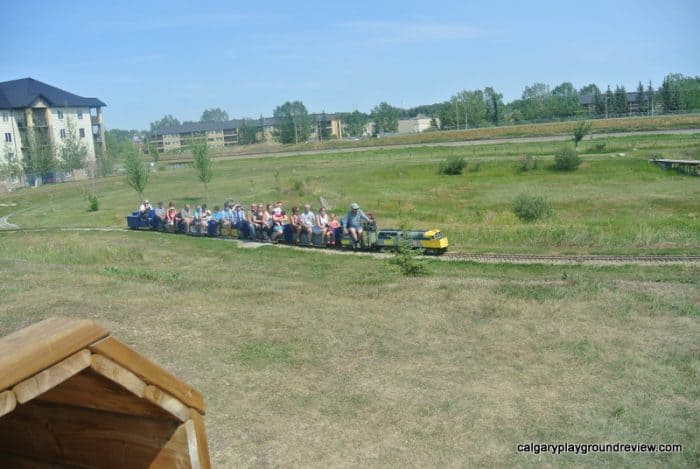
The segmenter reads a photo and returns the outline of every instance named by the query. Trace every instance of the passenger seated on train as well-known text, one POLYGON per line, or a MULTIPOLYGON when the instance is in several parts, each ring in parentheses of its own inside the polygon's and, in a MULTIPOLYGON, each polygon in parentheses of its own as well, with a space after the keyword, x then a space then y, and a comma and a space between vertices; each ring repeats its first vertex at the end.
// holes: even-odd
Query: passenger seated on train
POLYGON ((369 223, 373 222, 359 207, 358 203, 352 203, 349 211, 345 219, 345 222, 343 228, 345 233, 350 235, 353 241, 354 247, 359 247, 361 239, 361 235, 363 230, 363 220, 369 223))
POLYGON ((274 207, 272 213, 272 226, 271 241, 274 242, 280 237, 284 235, 284 227, 288 221, 286 215, 284 215, 281 207, 274 207))
POLYGON ((336 229, 340 228, 340 223, 336 215, 335 214, 331 214, 329 218, 328 226, 328 230, 330 234, 330 244, 336 244, 335 233, 336 229))
POLYGON ((246 214, 245 210, 240 204, 236 204, 234 208, 235 221, 235 225, 240 235, 242 235, 250 239, 255 239, 256 235, 254 228, 250 222, 246 214))
POLYGON ((166 211, 165 220, 165 226, 167 231, 171 232, 175 231, 177 214, 177 210, 176 210, 173 202, 172 201, 168 203, 168 208, 166 211))
POLYGON ((259 226, 258 231, 258 235, 261 236, 263 241, 270 241, 271 227, 269 223, 269 215, 267 211, 262 204, 258 204, 258 209, 255 218, 256 222, 259 226))
POLYGON ((290 226, 292 231, 294 235, 294 242, 298 244, 300 241, 300 235, 302 231, 302 225, 300 217, 300 209, 296 206, 292 208, 292 214, 290 218, 290 226))
POLYGON ((310 210, 310 205, 305 203, 303 212, 300 216, 301 230, 302 233, 307 233, 308 238, 306 243, 311 244, 312 242, 313 228, 316 222, 315 218, 315 214, 310 210))
MULTIPOLYGON (((250 219, 249 221, 253 228, 253 229, 257 236, 261 236, 264 233, 263 228, 263 224, 262 215, 260 211, 259 204, 253 203, 250 207, 250 219)), ((264 237, 267 237, 266 233, 264 237)))
POLYGON ((152 207, 150 204, 149 200, 146 200, 140 205, 139 210, 139 215, 142 220, 147 220, 150 212, 151 209, 152 211, 152 207))
POLYGON ((324 244, 330 244, 333 237, 333 233, 329 226, 329 222, 330 220, 325 207, 320 207, 318 213, 315 218, 314 231, 322 235, 324 244))
POLYGON ((163 205, 163 201, 159 201, 155 210, 155 215, 158 229, 159 228, 164 228, 166 223, 166 211, 163 205))
POLYGON ((182 225, 183 230, 185 233, 189 233, 191 225, 194 219, 194 215, 189 204, 185 204, 179 215, 179 221, 182 225))
POLYGON ((232 225, 233 215, 233 211, 231 206, 227 200, 224 205, 222 212, 221 227, 225 229, 229 229, 232 225))

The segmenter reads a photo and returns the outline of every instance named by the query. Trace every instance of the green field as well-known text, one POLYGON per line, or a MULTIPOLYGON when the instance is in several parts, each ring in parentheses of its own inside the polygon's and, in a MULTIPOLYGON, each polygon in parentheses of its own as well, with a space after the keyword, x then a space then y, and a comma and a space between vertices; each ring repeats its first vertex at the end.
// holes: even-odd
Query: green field
MULTIPOLYGON (((302 143, 294 145, 282 145, 272 142, 250 145, 233 146, 220 151, 218 155, 225 156, 244 154, 289 151, 340 149, 374 146, 427 144, 446 142, 471 141, 490 139, 501 139, 515 137, 525 137, 571 135, 577 121, 559 122, 476 128, 464 130, 438 131, 389 136, 381 138, 364 138, 360 141, 338 140, 333 139, 327 141, 302 143)), ((617 132, 656 131, 675 129, 700 129, 700 114, 686 114, 684 115, 668 115, 652 117, 640 117, 597 119, 591 120, 591 132, 595 134, 617 132)), ((170 152, 162 156, 165 159, 181 159, 184 155, 180 152, 170 152)))
MULTIPOLYGON (((215 162, 215 175, 210 188, 209 206, 231 199, 245 203, 284 200, 288 206, 309 202, 316 206, 320 194, 342 214, 351 201, 359 202, 366 211, 374 212, 382 227, 398 226, 402 218, 415 228, 441 228, 449 237, 452 250, 482 252, 595 253, 698 253, 700 246, 700 188, 697 178, 659 169, 647 161, 652 157, 700 157, 700 134, 669 136, 631 136, 581 144, 584 162, 576 172, 562 173, 551 170, 552 155, 563 143, 503 144, 453 148, 427 147, 277 158, 271 157, 215 162), (533 223, 520 222, 511 211, 512 202, 520 192, 546 196, 555 211, 553 217, 533 223), (463 176, 438 175, 437 166, 449 156, 463 156, 470 162, 463 176), (525 173, 517 172, 518 159, 525 153, 540 158, 540 169, 525 173)), ((83 226, 124 226, 124 215, 137 207, 137 197, 120 176, 95 181, 95 190, 102 205, 97 214, 87 213, 82 191, 91 188, 88 182, 29 189, 0 196, 0 202, 18 204, 14 207, 0 207, 0 214, 14 212, 10 221, 24 227, 83 226)), ((203 190, 192 169, 172 169, 162 164, 163 170, 153 173, 145 195, 153 201, 174 201, 178 206, 203 202, 203 190)))
MULTIPOLYGON (((251 249, 223 240, 129 231, 58 231, 56 227, 125 227, 124 215, 136 207, 138 197, 119 176, 94 181, 101 210, 90 214, 82 194, 91 188, 90 180, 0 194, 0 215, 24 228, 43 227, 46 231, 0 232, 0 336, 52 315, 95 319, 124 341, 202 391, 207 404, 206 424, 213 466, 413 467, 474 466, 698 467, 700 463, 700 268, 695 264, 666 266, 498 265, 427 260, 427 277, 405 277, 384 258, 268 246, 251 249), (662 454, 519 454, 518 443, 682 443, 683 452, 662 454)), ((456 148, 420 148, 218 161, 210 190, 210 206, 229 198, 247 203, 285 200, 287 207, 323 196, 341 212, 354 200, 377 215, 381 227, 407 220, 414 226, 439 227, 448 234, 453 251, 700 254, 700 179, 649 165, 650 156, 698 158, 700 134, 679 136, 628 137, 581 144, 584 162, 574 173, 559 173, 548 168, 560 143, 486 145, 456 148), (555 209, 552 218, 532 224, 518 221, 509 206, 521 191, 545 195, 555 209), (464 156, 469 163, 464 176, 439 176, 437 166, 450 156, 464 156), (515 169, 523 154, 539 157, 541 168, 524 174, 515 169)), ((203 190, 191 168, 155 171, 145 195, 153 201, 200 204, 203 190)))

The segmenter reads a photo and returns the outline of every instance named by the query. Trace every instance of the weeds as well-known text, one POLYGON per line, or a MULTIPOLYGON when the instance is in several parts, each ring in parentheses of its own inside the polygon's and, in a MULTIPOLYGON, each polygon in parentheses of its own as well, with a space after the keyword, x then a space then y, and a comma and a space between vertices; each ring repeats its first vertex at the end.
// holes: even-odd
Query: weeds
POLYGON ((545 197, 525 194, 519 194, 514 201, 512 209, 513 213, 522 221, 529 222, 544 218, 552 215, 553 211, 549 203, 545 197))
POLYGON ((518 172, 527 172, 538 169, 539 165, 539 159, 530 155, 523 155, 518 161, 518 172))
POLYGON ((555 161, 554 168, 559 171, 571 171, 576 170, 582 161, 578 155, 575 149, 569 146, 564 146, 557 151, 554 158, 555 161))
POLYGON ((464 170, 467 165, 467 163, 464 157, 450 156, 447 160, 441 163, 438 170, 439 174, 450 175, 459 175, 463 174, 464 170))

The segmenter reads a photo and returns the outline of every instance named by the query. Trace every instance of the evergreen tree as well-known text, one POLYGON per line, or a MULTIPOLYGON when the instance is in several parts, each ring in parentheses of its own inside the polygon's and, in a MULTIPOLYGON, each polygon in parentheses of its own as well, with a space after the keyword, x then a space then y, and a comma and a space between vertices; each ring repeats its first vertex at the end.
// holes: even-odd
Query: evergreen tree
POLYGON ((614 98, 614 107, 616 115, 621 116, 626 115, 629 111, 629 105, 626 90, 624 86, 616 86, 614 98))
POLYGON ((610 115, 614 114, 614 96, 611 90, 609 85, 608 85, 605 96, 605 116, 607 119, 610 115))
POLYGON ((648 111, 652 116, 654 113, 655 101, 655 97, 656 93, 652 85, 652 83, 650 79, 648 86, 646 95, 648 102, 648 111))
POLYGON ((646 113, 647 107, 647 101, 644 88, 640 80, 637 89, 637 95, 638 113, 641 114, 646 113))

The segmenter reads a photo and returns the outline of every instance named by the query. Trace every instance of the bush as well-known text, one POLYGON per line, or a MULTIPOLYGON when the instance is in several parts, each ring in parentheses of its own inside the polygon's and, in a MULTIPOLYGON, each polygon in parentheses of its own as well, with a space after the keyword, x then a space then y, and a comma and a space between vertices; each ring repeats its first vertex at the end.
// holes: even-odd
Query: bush
POLYGON ((91 192, 86 192, 83 198, 87 201, 88 205, 88 209, 86 209, 90 212, 95 212, 99 210, 99 201, 95 193, 91 192))
POLYGON ((529 222, 550 216, 554 212, 545 197, 525 194, 519 194, 516 198, 513 204, 512 211, 521 221, 529 222))
POLYGON ((440 174, 451 175, 461 175, 467 165, 466 161, 463 157, 451 156, 447 160, 440 164, 439 171, 440 174))
POLYGON ((399 242, 398 251, 394 257, 389 262, 392 264, 397 266, 402 275, 414 277, 427 275, 429 273, 424 263, 417 259, 419 252, 411 248, 410 241, 403 240, 399 242))
POLYGON ((575 149, 569 146, 565 146, 560 149, 555 155, 554 161, 555 159, 554 169, 561 171, 572 171, 578 168, 581 163, 581 159, 578 155, 575 149))
POLYGON ((535 158, 530 155, 524 155, 519 159, 518 170, 521 172, 526 172, 537 169, 539 166, 539 159, 535 158))

